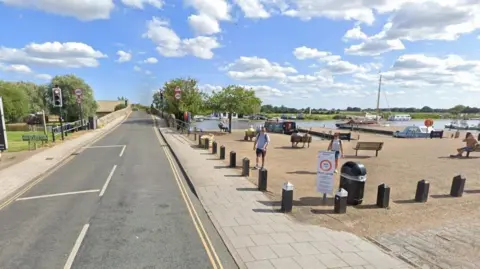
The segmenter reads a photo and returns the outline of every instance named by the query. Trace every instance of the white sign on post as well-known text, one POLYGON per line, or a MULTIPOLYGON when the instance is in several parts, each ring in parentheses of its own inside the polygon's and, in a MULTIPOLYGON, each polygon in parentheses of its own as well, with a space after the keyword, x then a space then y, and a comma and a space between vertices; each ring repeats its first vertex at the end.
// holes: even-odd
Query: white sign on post
POLYGON ((6 129, 4 116, 3 101, 2 97, 0 95, 0 158, 1 156, 1 151, 8 150, 8 142, 6 129))
POLYGON ((181 89, 178 87, 176 87, 174 93, 176 94, 174 95, 177 100, 180 100, 181 98, 181 89))
POLYGON ((328 194, 333 192, 334 173, 335 169, 335 151, 318 151, 317 172, 317 178, 316 182, 317 192, 328 194))
POLYGON ((78 96, 82 96, 83 91, 81 90, 83 89, 76 89, 75 91, 75 95, 78 96))

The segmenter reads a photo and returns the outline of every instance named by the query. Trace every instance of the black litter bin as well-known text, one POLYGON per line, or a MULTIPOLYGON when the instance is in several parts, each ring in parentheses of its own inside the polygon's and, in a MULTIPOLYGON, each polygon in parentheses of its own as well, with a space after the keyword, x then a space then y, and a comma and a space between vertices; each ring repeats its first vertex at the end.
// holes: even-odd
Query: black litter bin
POLYGON ((365 166, 362 164, 350 161, 345 163, 341 168, 340 183, 339 188, 342 188, 348 192, 347 203, 349 205, 360 205, 363 201, 365 184, 366 180, 366 174, 367 172, 365 166))

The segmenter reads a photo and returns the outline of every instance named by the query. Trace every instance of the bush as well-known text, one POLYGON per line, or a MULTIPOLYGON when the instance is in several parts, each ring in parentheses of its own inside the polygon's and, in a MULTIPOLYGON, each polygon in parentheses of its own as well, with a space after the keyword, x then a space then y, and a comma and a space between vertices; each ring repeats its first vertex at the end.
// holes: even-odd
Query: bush
POLYGON ((125 109, 127 107, 123 102, 122 104, 118 104, 117 107, 116 105, 114 110, 117 111, 123 109, 125 109))

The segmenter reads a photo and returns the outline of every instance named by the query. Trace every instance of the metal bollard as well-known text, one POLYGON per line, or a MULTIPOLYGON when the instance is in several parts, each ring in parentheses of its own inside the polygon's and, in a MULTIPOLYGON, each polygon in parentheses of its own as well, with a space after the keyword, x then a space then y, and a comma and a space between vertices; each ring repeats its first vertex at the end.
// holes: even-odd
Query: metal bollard
POLYGON ((267 169, 263 168, 262 167, 259 171, 258 182, 258 190, 261 191, 266 191, 267 189, 267 179, 268 173, 267 169))
POLYGON ((346 213, 347 203, 348 192, 342 188, 335 194, 334 207, 334 213, 339 214, 344 214, 346 213))
POLYGON ((208 150, 209 150, 209 144, 210 142, 208 138, 206 138, 204 142, 205 142, 204 148, 208 150))
POLYGON ((220 148, 220 159, 223 160, 225 159, 225 146, 222 145, 220 148))
POLYGON ((230 154, 229 167, 234 168, 236 167, 236 153, 235 151, 231 151, 230 154))
POLYGON ((453 197, 462 197, 463 195, 466 179, 465 177, 461 175, 458 175, 453 178, 451 188, 450 195, 453 197))
POLYGON ((287 213, 292 211, 293 205, 293 195, 294 185, 289 182, 285 183, 284 184, 282 190, 281 210, 283 212, 287 213))
POLYGON ((194 140, 197 140, 197 133, 195 131, 194 136, 194 140))
POLYGON ((249 159, 245 157, 242 161, 242 176, 248 177, 249 175, 250 177, 250 163, 249 159))
POLYGON ((420 180, 417 184, 415 199, 416 202, 427 202, 429 193, 429 188, 430 184, 428 181, 424 180, 420 180))
POLYGON ((198 146, 201 147, 202 138, 200 134, 199 133, 198 142, 198 146))
POLYGON ((385 184, 382 184, 378 186, 377 197, 376 205, 380 208, 387 208, 389 207, 390 195, 390 187, 385 184))
POLYGON ((217 154, 217 142, 214 141, 212 144, 212 154, 217 154))

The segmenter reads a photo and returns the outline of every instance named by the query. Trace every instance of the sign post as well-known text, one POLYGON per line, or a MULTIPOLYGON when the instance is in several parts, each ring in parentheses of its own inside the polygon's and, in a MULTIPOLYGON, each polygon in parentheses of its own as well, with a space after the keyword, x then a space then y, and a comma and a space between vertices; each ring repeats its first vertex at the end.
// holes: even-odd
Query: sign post
POLYGON ((6 150, 8 150, 8 142, 6 129, 4 116, 3 101, 2 97, 0 95, 0 160, 1 158, 1 153, 6 150))
POLYGON ((317 166, 317 173, 316 184, 317 192, 323 193, 323 201, 326 205, 327 198, 327 194, 332 193, 333 191, 334 174, 335 168, 335 152, 331 151, 319 151, 317 157, 318 155, 317 166))
POLYGON ((82 127, 83 129, 83 123, 84 125, 83 118, 83 107, 82 103, 83 99, 83 90, 81 89, 75 89, 76 100, 79 108, 79 112, 80 116, 79 118, 81 121, 82 127))

